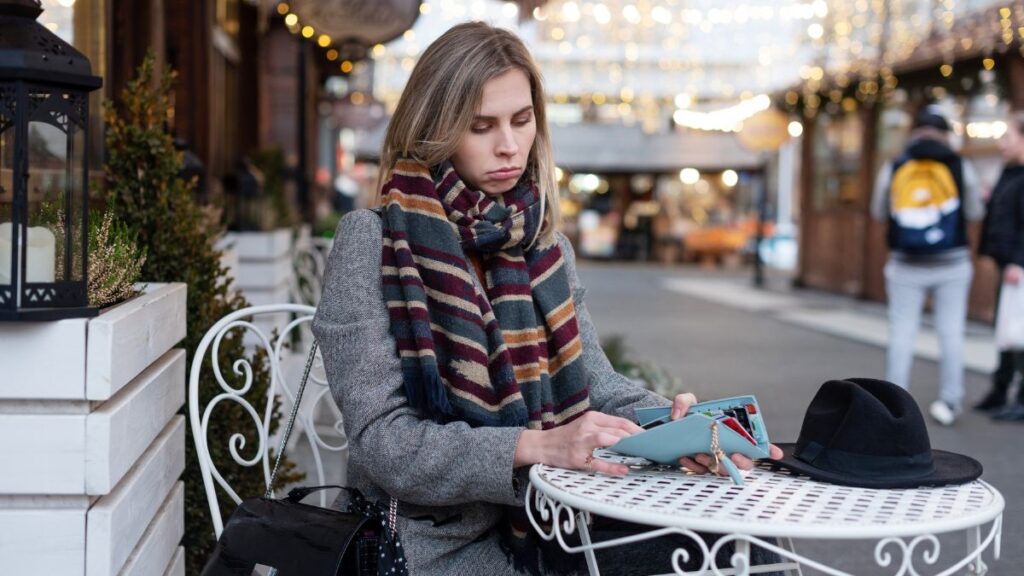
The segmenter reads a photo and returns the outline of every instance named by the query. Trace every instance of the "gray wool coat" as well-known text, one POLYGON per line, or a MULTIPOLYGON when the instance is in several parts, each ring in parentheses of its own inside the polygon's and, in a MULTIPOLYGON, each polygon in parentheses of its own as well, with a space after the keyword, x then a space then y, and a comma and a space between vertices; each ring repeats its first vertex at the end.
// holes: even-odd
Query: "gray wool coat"
MULTIPOLYGON (((326 270, 323 295, 311 327, 321 347, 332 393, 343 413, 345 431, 349 440, 348 483, 385 504, 389 495, 399 499, 398 531, 412 575, 483 574, 494 576, 516 573, 499 547, 496 526, 503 518, 502 506, 523 505, 528 468, 513 469, 513 456, 521 427, 471 427, 461 421, 440 425, 424 417, 407 404, 395 343, 389 331, 389 319, 381 288, 382 221, 376 212, 359 209, 342 218, 326 270)), ((592 408, 632 419, 634 407, 668 405, 670 401, 641 388, 613 370, 600 345, 584 301, 585 292, 576 274, 574 253, 568 240, 559 233, 583 344, 583 361, 589 377, 592 408)))

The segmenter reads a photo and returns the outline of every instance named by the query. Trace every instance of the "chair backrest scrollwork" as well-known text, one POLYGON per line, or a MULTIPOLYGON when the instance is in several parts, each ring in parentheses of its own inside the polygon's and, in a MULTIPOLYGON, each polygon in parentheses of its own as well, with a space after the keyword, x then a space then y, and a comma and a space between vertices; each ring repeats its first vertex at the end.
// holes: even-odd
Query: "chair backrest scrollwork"
MULTIPOLYGON (((231 458, 240 466, 262 468, 265 485, 269 480, 273 463, 269 457, 269 448, 277 449, 279 440, 268 435, 272 417, 278 402, 285 418, 291 411, 311 343, 308 329, 316 309, 312 306, 299 304, 273 304, 244 308, 226 315, 207 331, 197 348, 192 363, 188 387, 188 407, 193 439, 216 535, 220 536, 223 526, 218 499, 221 492, 238 504, 243 497, 259 496, 263 494, 238 495, 221 473, 210 455, 209 444, 226 440, 208 437, 210 420, 217 417, 217 407, 224 402, 237 404, 249 415, 251 428, 258 440, 254 451, 247 450, 244 431, 232 431, 226 441, 231 458), (246 348, 246 358, 220 358, 221 341, 234 330, 242 330, 254 337, 257 346, 246 348), (254 380, 252 356, 258 349, 266 353, 271 382, 264 398, 252 398, 251 392, 254 380), (290 313, 294 318, 278 333, 268 334, 253 320, 260 315, 276 315, 290 313), (205 367, 213 373, 221 390, 201 407, 199 389, 201 372, 205 367), (224 376, 222 366, 230 366, 236 382, 233 386, 224 376)), ((304 470, 308 477, 314 473, 317 484, 325 484, 324 452, 341 453, 329 461, 330 465, 343 466, 347 455, 347 442, 343 430, 341 413, 333 400, 324 373, 322 359, 317 353, 288 446, 289 452, 303 436, 312 454, 313 463, 304 470)), ((321 505, 326 506, 326 493, 320 492, 321 505)), ((277 431, 284 430, 283 420, 277 431)))
POLYGON ((319 303, 323 288, 323 278, 327 260, 332 241, 324 238, 306 238, 295 242, 293 254, 293 272, 290 282, 291 298, 293 302, 315 306, 319 303))

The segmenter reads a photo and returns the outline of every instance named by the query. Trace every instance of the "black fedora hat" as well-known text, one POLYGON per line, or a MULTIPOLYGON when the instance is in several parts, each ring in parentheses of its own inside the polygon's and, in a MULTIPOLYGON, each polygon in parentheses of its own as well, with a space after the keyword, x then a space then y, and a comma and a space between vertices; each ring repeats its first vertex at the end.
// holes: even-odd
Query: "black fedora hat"
POLYGON ((871 379, 852 378, 828 381, 822 385, 807 409, 798 440, 795 444, 777 444, 784 452, 783 458, 772 461, 779 466, 806 475, 815 480, 841 485, 872 488, 906 488, 959 484, 977 479, 982 473, 982 464, 968 456, 932 449, 924 420, 916 402, 907 391, 889 382, 871 379))

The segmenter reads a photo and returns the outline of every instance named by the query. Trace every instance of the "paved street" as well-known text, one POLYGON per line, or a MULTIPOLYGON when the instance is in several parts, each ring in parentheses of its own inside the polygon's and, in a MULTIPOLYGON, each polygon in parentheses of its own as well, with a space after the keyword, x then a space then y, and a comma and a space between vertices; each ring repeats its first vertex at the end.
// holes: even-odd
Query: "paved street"
MULTIPOLYGON (((823 381, 854 376, 884 378, 885 356, 883 348, 781 322, 765 310, 743 310, 665 289, 665 279, 730 278, 726 275, 697 269, 580 262, 579 272, 587 291, 588 307, 602 336, 621 334, 635 359, 648 361, 681 377, 685 388, 706 399, 753 392, 762 406, 770 434, 774 441, 795 441, 807 404, 823 381)), ((1024 425, 995 424, 986 417, 967 412, 954 428, 929 427, 933 447, 972 455, 986 467, 983 478, 999 489, 1008 503, 1004 517, 1002 558, 994 563, 990 552, 985 554, 992 575, 1018 574, 1024 562, 1024 549, 1015 545, 1024 538, 1024 491, 1021 480, 1018 443, 1024 433, 1024 425)), ((834 546, 797 542, 799 552, 818 558, 842 558, 839 567, 854 574, 895 574, 899 568, 879 569, 872 559, 874 546, 834 546)), ((918 359, 914 366, 912 392, 924 408, 937 394, 938 365, 931 361, 918 359)), ((961 556, 965 545, 962 534, 940 537, 941 553, 937 566, 945 567, 961 556)), ((971 371, 966 376, 967 404, 975 402, 988 387, 987 377, 971 371)), ((915 563, 919 570, 928 565, 919 559, 915 563)))

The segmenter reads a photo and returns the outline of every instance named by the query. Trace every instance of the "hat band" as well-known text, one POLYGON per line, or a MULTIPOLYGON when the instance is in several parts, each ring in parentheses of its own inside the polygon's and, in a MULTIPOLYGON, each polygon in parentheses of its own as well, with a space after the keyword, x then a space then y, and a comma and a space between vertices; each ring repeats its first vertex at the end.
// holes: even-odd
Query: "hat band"
POLYGON ((930 450, 909 456, 882 456, 868 455, 827 448, 820 444, 812 441, 794 454, 796 458, 821 470, 849 475, 861 478, 912 479, 930 475, 935 471, 930 450))

